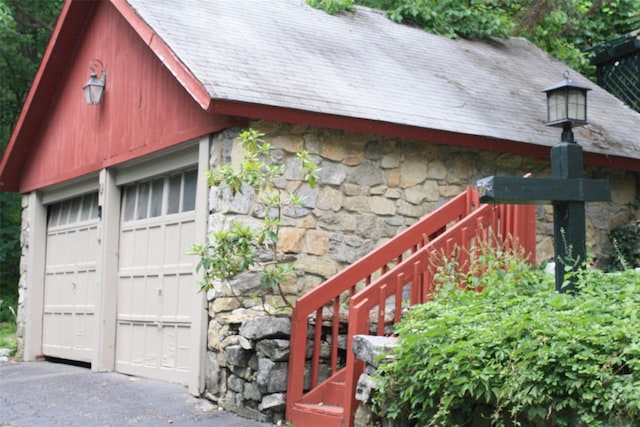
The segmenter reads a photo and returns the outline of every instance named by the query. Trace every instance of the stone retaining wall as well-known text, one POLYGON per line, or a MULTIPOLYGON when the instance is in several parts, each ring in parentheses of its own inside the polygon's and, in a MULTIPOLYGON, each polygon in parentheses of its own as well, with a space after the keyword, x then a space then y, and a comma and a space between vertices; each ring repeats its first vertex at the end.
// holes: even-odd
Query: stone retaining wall
MULTIPOLYGON (((280 231, 278 249, 290 259, 299 273, 284 289, 291 302, 389 239, 424 215, 440 206, 480 178, 492 175, 518 176, 528 172, 538 177, 550 176, 549 160, 411 141, 263 121, 251 123, 251 127, 266 134, 265 139, 272 144, 276 158, 286 165, 285 177, 276 186, 290 191, 297 190, 305 197, 304 208, 284 213, 284 225, 280 231), (313 189, 302 183, 302 170, 294 153, 306 149, 322 171, 317 187, 313 189)), ((269 421, 281 419, 284 409, 289 338, 285 319, 266 315, 262 307, 278 307, 278 297, 270 296, 261 301, 253 298, 261 292, 258 277, 248 274, 231 281, 235 296, 222 284, 208 294, 210 315, 207 366, 207 396, 229 409, 250 417, 269 421), (255 326, 263 326, 265 331, 248 333, 255 326)), ((639 217, 634 204, 637 197, 636 177, 628 172, 588 168, 587 176, 609 180, 613 195, 613 203, 587 204, 587 226, 588 250, 600 261, 611 250, 607 236, 610 229, 639 217)), ((235 219, 257 224, 260 213, 253 193, 232 197, 213 187, 210 191, 209 230, 221 230, 235 219)), ((224 163, 240 161, 242 155, 236 140, 239 130, 228 130, 213 137, 210 167, 215 168, 224 163)), ((538 260, 552 259, 553 255, 552 206, 542 205, 538 207, 538 260)), ((341 354, 347 351, 343 344, 341 354)))

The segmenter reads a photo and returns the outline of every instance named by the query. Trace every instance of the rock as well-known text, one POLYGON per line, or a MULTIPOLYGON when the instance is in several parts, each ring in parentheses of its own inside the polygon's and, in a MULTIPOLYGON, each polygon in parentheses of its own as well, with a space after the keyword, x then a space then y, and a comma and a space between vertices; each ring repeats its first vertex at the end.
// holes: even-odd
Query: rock
POLYGON ((224 370, 219 366, 217 355, 212 352, 207 352, 205 363, 205 388, 211 393, 218 396, 221 392, 220 384, 222 379, 221 377, 224 370))
POLYGON ((288 363, 284 362, 274 362, 267 358, 259 358, 258 362, 257 381, 258 386, 266 393, 286 392, 287 384, 288 363))
POLYGON ((370 405, 360 404, 358 407, 354 416, 354 427, 367 427, 375 425, 380 425, 375 423, 374 419, 374 415, 372 412, 370 405))
POLYGON ((259 340, 268 338, 289 337, 291 330, 291 321, 289 318, 279 317, 262 316, 260 317, 248 318, 241 325, 239 333, 245 338, 259 340))
POLYGON ((259 410, 268 410, 270 409, 276 411, 280 411, 284 409, 286 403, 285 398, 285 394, 281 393, 275 393, 264 396, 259 406, 259 410))
POLYGON ((417 158, 408 158, 400 167, 400 177, 401 179, 400 186, 404 188, 408 188, 422 183, 427 177, 427 163, 423 159, 417 158))
POLYGON ((262 340, 257 343, 256 348, 257 351, 273 361, 283 361, 288 359, 290 352, 290 341, 283 339, 271 339, 269 340, 262 340))
POLYGON ((225 348, 225 351, 228 365, 232 365, 240 367, 247 367, 249 361, 251 357, 251 352, 243 348, 239 345, 232 345, 225 348))
POLYGON ((239 377, 235 375, 230 375, 227 381, 228 389, 234 392, 241 393, 243 392, 244 388, 244 380, 239 377))
POLYGON ((341 185, 347 177, 347 167, 344 165, 326 161, 322 163, 322 170, 320 174, 319 181, 320 183, 330 185, 341 185))
POLYGON ((386 183, 385 182, 385 175, 382 169, 379 168, 369 161, 365 161, 350 172, 348 179, 348 182, 356 184, 363 187, 369 187, 386 183))
POLYGON ((218 321, 225 325, 236 324, 242 324, 246 320, 250 318, 254 318, 260 316, 265 316, 262 312, 255 310, 240 308, 230 313, 223 313, 217 316, 216 317, 218 321))
POLYGON ((256 382, 245 382, 244 387, 243 396, 245 400, 261 401, 262 395, 256 382))
POLYGON ((378 366, 381 359, 390 354, 397 345, 398 338, 392 337, 377 336, 363 335, 355 335, 353 341, 353 351, 357 359, 362 360, 371 365, 378 366))
POLYGON ((373 379, 369 375, 365 374, 361 374, 358 380, 355 393, 355 399, 356 399, 362 402, 367 402, 371 393, 371 391, 377 387, 377 385, 373 379))
POLYGON ((229 346, 233 346, 240 345, 244 350, 249 350, 253 348, 253 346, 250 341, 246 338, 242 336, 238 335, 230 335, 223 340, 220 344, 220 349, 224 349, 229 346))

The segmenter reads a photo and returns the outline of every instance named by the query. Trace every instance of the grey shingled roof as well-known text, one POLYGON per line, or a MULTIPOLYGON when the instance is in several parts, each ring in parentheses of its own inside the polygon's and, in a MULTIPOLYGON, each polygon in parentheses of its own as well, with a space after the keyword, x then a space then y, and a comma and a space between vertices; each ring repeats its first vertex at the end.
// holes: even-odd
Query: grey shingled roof
MULTIPOLYGON (((205 88, 212 99, 230 100, 366 119, 549 146, 558 142, 561 130, 545 126, 546 115, 545 96, 541 90, 562 80, 567 67, 523 39, 515 38, 490 42, 452 40, 390 21, 380 12, 360 7, 354 11, 332 16, 308 6, 304 0, 127 0, 139 15, 162 39, 205 88)), ((576 130, 576 137, 586 151, 640 159, 640 115, 585 78, 572 71, 572 80, 594 88, 589 94, 589 126, 576 130)))

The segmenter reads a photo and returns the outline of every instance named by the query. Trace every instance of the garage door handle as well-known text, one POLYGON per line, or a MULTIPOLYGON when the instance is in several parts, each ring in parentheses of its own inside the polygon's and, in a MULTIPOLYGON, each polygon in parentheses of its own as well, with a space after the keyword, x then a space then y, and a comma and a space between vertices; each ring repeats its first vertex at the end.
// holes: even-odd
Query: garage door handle
POLYGON ((158 294, 158 296, 162 296, 162 288, 158 288, 157 290, 158 294))

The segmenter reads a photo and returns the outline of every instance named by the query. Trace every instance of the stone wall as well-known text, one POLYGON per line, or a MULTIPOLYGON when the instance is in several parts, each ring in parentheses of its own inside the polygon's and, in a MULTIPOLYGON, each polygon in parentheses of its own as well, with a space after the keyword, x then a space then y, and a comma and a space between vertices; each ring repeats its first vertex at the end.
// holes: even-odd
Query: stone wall
MULTIPOLYGON (((550 176, 549 161, 506 154, 271 122, 253 122, 251 127, 266 134, 265 139, 272 144, 277 159, 286 165, 285 178, 276 186, 290 191, 297 190, 305 197, 304 208, 285 213, 278 249, 294 262, 298 275, 284 287, 291 302, 389 239, 427 213, 440 206, 480 178, 492 175, 520 176, 530 171, 536 177, 550 176), (322 171, 317 187, 313 189, 302 183, 302 172, 294 153, 306 149, 322 171)), ((207 396, 227 408, 257 419, 277 420, 283 412, 289 340, 285 320, 265 315, 263 308, 277 306, 276 296, 261 302, 252 297, 260 293, 260 284, 255 275, 246 275, 232 281, 233 295, 228 286, 221 285, 208 293, 210 315, 207 366, 207 396), (252 325, 268 324, 276 319, 282 327, 276 331, 246 334, 252 325)), ((640 216, 634 205, 637 198, 637 177, 630 173, 599 168, 587 168, 587 176, 609 180, 613 195, 613 203, 594 203, 587 206, 588 251, 600 262, 611 250, 607 235, 610 230, 640 216)), ((253 193, 232 197, 213 187, 210 191, 209 230, 221 230, 236 218, 255 225, 260 215, 253 193)), ((235 139, 239 131, 229 130, 213 137, 210 167, 240 160, 241 152, 235 139)), ((538 207, 538 262, 553 258, 552 206, 542 205, 538 207)))
POLYGON ((18 289, 17 326, 17 351, 16 358, 22 358, 24 347, 24 339, 26 316, 26 293, 28 285, 27 278, 27 257, 29 249, 28 245, 30 229, 29 216, 29 196, 22 196, 21 233, 20 237, 21 251, 20 263, 19 267, 20 271, 18 289))

